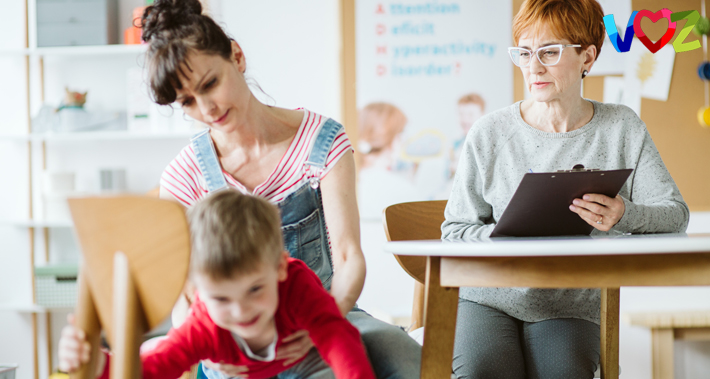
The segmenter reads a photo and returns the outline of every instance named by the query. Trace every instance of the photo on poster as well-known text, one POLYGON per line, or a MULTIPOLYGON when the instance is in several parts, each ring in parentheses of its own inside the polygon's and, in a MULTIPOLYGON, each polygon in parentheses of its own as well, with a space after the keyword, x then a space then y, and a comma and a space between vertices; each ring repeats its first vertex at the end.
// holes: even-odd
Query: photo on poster
POLYGON ((513 66, 506 49, 512 45, 511 21, 512 3, 474 0, 441 2, 357 0, 356 5, 357 106, 360 118, 357 147, 358 167, 358 197, 361 217, 365 219, 380 219, 383 208, 394 203, 448 198, 463 141, 472 124, 484 114, 510 105, 513 100, 513 66))

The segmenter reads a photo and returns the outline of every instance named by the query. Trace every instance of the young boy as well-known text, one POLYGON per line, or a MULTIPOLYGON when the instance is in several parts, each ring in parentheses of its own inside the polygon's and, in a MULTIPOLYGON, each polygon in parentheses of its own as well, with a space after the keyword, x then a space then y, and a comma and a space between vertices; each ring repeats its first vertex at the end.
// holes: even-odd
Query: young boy
MULTIPOLYGON (((242 375, 249 378, 333 378, 375 378, 358 332, 341 314, 334 300, 323 287, 318 277, 300 260, 292 259, 284 249, 278 209, 266 200, 229 190, 215 193, 188 210, 192 241, 190 276, 197 290, 196 300, 191 307, 191 312, 183 324, 169 333, 155 348, 141 355, 143 378, 175 379, 194 364, 205 359, 244 367, 246 371, 242 375), (275 351, 285 337, 299 330, 307 330, 318 352, 313 350, 298 362, 287 364, 282 360, 275 360, 275 351)), ((59 368, 71 372, 88 361, 89 351, 82 332, 70 324, 63 331, 59 346, 59 368)), ((101 377, 109 377, 106 363, 101 377)), ((219 377, 218 372, 210 371, 209 377, 219 377)))

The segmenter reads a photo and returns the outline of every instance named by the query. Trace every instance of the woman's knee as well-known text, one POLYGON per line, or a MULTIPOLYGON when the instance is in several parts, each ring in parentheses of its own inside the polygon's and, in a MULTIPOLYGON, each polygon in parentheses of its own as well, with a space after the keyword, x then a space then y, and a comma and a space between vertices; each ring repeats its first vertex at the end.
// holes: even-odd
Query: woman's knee
POLYGON ((599 325, 580 319, 557 319, 528 324, 524 325, 524 348, 528 377, 533 378, 593 378, 600 356, 599 325))
POLYGON ((457 378, 525 378, 524 364, 519 335, 519 321, 495 309, 462 299, 459 303, 456 334, 454 350, 453 369, 457 378))

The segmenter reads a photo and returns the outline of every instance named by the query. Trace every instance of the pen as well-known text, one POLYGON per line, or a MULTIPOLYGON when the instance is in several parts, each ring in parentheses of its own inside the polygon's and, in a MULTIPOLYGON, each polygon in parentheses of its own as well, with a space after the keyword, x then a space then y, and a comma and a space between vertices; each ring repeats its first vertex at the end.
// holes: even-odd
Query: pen
POLYGON ((529 173, 533 173, 532 169, 529 169, 529 173))

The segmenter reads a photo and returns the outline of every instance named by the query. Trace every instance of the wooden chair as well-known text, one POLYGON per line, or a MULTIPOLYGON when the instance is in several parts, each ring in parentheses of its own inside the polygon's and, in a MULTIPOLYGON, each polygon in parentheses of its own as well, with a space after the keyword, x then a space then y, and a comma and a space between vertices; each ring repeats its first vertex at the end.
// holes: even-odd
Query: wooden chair
MULTIPOLYGON (((395 204, 388 207, 383 211, 383 224, 388 241, 421 240, 441 239, 440 227, 444 220, 444 210, 448 201, 426 201, 395 204)), ((426 257, 394 255, 400 265, 415 281, 414 298, 412 311, 411 330, 417 329, 423 326, 424 304, 424 287, 426 267, 426 257)))
POLYGON ((79 296, 75 313, 78 327, 85 331, 92 350, 91 361, 71 378, 93 379, 100 346, 100 331, 104 331, 113 352, 110 375, 112 379, 140 378, 139 346, 143 334, 166 319, 181 291, 187 276, 190 250, 189 232, 183 208, 175 202, 146 197, 123 196, 70 199, 69 204, 82 252, 83 260, 79 277, 79 296))
POLYGON ((710 310, 696 310, 694 311, 637 312, 627 313, 621 316, 630 325, 647 327, 651 330, 652 370, 652 379, 674 379, 674 341, 680 340, 697 341, 710 341, 710 310))
MULTIPOLYGON (((401 203, 388 206, 383 212, 383 224, 388 241, 419 240, 441 239, 441 225, 445 219, 444 212, 447 201, 428 201, 401 203)), ((618 362, 619 330, 619 288, 601 288, 601 357, 602 363, 612 357, 612 361, 618 362)), ((426 267, 426 257, 394 255, 400 265, 415 281, 414 299, 412 313, 412 330, 423 326, 425 295, 424 286, 426 267)), ((600 370, 596 371, 595 379, 599 374, 600 370)))

